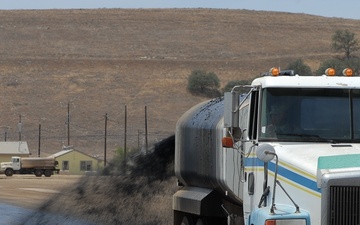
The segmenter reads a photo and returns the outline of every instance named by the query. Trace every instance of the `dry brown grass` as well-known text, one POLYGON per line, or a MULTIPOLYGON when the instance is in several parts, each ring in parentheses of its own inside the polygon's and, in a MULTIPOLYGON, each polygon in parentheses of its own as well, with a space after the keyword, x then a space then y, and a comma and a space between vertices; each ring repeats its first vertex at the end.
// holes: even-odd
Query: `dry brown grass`
POLYGON ((103 156, 104 142, 104 114, 109 113, 108 138, 108 159, 117 147, 122 147, 124 142, 124 109, 126 104, 128 111, 128 146, 137 147, 139 136, 141 146, 144 142, 144 109, 147 105, 149 141, 153 142, 173 134, 177 120, 188 108, 205 99, 192 96, 186 91, 187 77, 192 70, 199 69, 215 72, 221 80, 223 86, 230 80, 247 79, 267 70, 273 66, 285 67, 292 60, 301 58, 315 70, 321 61, 333 55, 330 48, 331 36, 336 29, 348 29, 360 35, 360 23, 356 20, 329 18, 300 14, 278 13, 241 10, 185 9, 126 9, 100 9, 96 10, 54 10, 0 11, 0 61, 1 103, 0 132, 7 132, 8 140, 18 140, 17 125, 21 113, 24 126, 22 139, 28 141, 32 153, 37 155, 38 141, 38 125, 42 125, 41 151, 43 155, 59 151, 62 145, 67 143, 66 115, 68 101, 71 108, 70 143, 80 150, 92 155, 103 156))

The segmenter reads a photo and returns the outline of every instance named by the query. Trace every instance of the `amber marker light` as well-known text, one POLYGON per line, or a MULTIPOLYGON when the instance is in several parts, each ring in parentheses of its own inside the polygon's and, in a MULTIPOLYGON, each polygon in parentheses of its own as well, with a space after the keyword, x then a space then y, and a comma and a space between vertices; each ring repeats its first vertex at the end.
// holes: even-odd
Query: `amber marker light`
POLYGON ((342 72, 343 75, 346 76, 353 76, 353 70, 349 68, 345 68, 342 72))
POLYGON ((234 146, 234 142, 232 138, 230 137, 223 137, 222 140, 222 146, 228 148, 232 148, 234 146))
POLYGON ((276 220, 266 220, 265 225, 276 225, 276 220))
POLYGON ((271 71, 269 71, 272 76, 278 76, 280 73, 279 69, 275 67, 274 67, 269 70, 271 71))
POLYGON ((335 69, 331 68, 329 68, 325 70, 325 74, 328 76, 335 76, 336 72, 335 69))

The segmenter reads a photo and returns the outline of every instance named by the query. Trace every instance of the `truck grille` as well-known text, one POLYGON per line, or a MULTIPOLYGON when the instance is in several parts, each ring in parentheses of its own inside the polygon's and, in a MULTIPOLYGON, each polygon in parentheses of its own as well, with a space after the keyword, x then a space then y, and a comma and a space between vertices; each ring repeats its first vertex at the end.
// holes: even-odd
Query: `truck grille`
POLYGON ((330 186, 330 225, 360 225, 360 187, 344 186, 330 186))

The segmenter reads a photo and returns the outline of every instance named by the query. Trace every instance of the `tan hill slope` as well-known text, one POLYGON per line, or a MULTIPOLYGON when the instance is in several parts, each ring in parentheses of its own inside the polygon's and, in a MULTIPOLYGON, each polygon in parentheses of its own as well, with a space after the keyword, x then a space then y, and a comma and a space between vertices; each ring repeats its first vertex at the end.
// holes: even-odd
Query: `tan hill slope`
POLYGON ((249 11, 245 10, 167 9, 155 10, 96 9, 98 10, 38 10, 0 11, 0 57, 1 105, 0 132, 9 140, 15 141, 19 140, 18 125, 21 114, 22 128, 21 138, 29 143, 30 151, 36 155, 39 141, 39 127, 41 123, 41 150, 44 155, 59 151, 63 145, 67 145, 67 105, 70 104, 70 144, 80 150, 103 158, 105 122, 105 112, 108 116, 108 152, 110 156, 116 148, 124 146, 124 132, 125 104, 127 108, 127 146, 135 148, 144 144, 145 122, 145 105, 147 109, 149 143, 173 134, 177 119, 190 107, 205 99, 192 96, 186 91, 187 79, 192 70, 199 69, 215 72, 221 80, 223 87, 230 80, 247 79, 267 70, 273 66, 285 67, 290 61, 301 58, 315 70, 321 61, 333 55, 330 48, 331 36, 336 29, 347 29, 360 35, 360 21, 330 18, 299 14, 249 11))

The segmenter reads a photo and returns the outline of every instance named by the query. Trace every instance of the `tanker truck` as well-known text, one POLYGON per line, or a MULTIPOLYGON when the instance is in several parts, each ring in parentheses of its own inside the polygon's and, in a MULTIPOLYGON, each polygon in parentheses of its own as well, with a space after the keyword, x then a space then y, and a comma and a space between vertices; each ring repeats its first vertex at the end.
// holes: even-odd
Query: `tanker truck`
POLYGON ((11 176, 14 174, 33 174, 38 177, 45 175, 45 177, 50 177, 54 172, 58 173, 60 171, 57 168, 58 163, 54 158, 50 157, 46 158, 42 157, 36 158, 22 158, 13 156, 11 159, 11 162, 3 162, 0 164, 1 166, 0 173, 4 174, 7 176, 11 176))
POLYGON ((227 224, 254 225, 360 225, 360 77, 353 76, 351 68, 342 71, 345 76, 336 76, 335 69, 328 68, 322 76, 301 76, 291 71, 284 71, 274 68, 252 81, 250 85, 236 86, 223 97, 202 102, 185 112, 177 122, 175 136, 175 172, 179 189, 173 196, 174 225, 201 225, 210 224, 223 225, 227 224))

